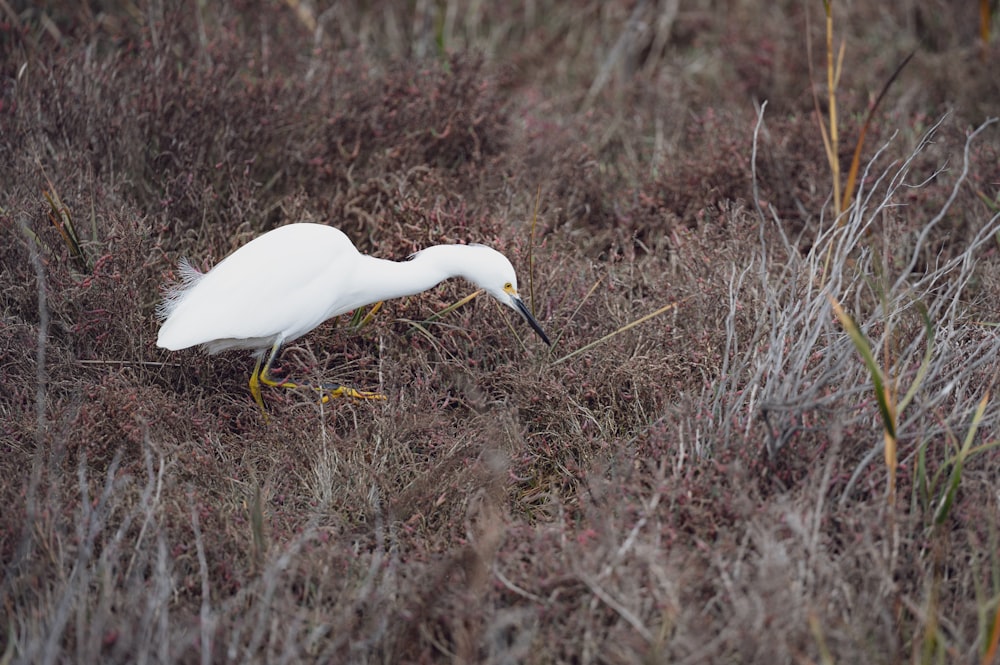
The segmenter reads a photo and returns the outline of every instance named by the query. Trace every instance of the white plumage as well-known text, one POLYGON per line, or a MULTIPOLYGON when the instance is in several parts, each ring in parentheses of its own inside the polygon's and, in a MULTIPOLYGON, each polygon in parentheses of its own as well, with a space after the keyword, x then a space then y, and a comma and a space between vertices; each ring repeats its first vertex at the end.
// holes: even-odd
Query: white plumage
MULTIPOLYGON (((259 361, 251 380, 251 389, 262 408, 257 381, 270 385, 294 386, 290 382, 270 380, 268 372, 282 345, 305 334, 330 318, 379 301, 420 293, 451 277, 462 276, 523 316, 548 345, 548 338, 518 295, 516 274, 507 257, 484 245, 439 245, 422 250, 401 263, 360 254, 346 235, 336 228, 320 224, 298 223, 274 229, 245 244, 204 275, 184 261, 179 265, 180 282, 167 290, 158 312, 163 321, 156 345, 172 351, 200 345, 210 353, 237 348, 255 350, 259 361), (270 348, 270 355, 261 368, 261 360, 270 348)), ((341 388, 347 394, 365 398, 371 394, 341 388)))

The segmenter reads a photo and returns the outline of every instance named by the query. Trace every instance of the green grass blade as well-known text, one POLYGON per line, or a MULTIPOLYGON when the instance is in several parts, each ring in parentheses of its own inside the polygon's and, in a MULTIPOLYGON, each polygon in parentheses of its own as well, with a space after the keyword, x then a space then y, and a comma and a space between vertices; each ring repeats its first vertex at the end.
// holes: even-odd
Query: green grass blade
POLYGON ((935 515, 935 523, 940 524, 948 517, 960 484, 964 462, 969 455, 972 442, 975 436, 989 400, 989 392, 987 392, 980 402, 974 414, 961 449, 956 456, 949 481, 948 488, 942 497, 935 515))
POLYGON ((883 426, 887 435, 894 439, 896 438, 895 418, 891 407, 882 372, 873 355, 867 339, 853 320, 841 307, 837 300, 830 295, 830 301, 836 315, 861 356, 867 368, 872 379, 875 394, 883 422, 883 426))

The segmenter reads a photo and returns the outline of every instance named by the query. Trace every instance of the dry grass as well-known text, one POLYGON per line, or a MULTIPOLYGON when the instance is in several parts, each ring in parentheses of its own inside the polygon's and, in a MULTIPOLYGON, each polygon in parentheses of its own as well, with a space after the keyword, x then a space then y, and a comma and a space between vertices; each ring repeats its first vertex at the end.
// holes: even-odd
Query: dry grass
POLYGON ((848 165, 869 105, 906 52, 918 51, 872 115, 853 199, 837 221, 806 56, 823 63, 822 6, 663 0, 633 3, 329 3, 150 3, 127 1, 0 6, 0 225, 0 503, 0 663, 109 662, 988 662, 1000 603, 995 446, 1000 154, 996 77, 983 60, 978 9, 942 12, 943 0, 920 0, 899 8, 834 5, 846 56, 837 91, 840 164, 848 165), (550 350, 485 297, 429 321, 470 289, 458 282, 385 306, 366 327, 330 322, 288 349, 282 365, 297 377, 343 381, 389 395, 388 401, 318 404, 305 392, 269 391, 270 422, 263 421, 245 386, 252 360, 238 352, 214 357, 156 349, 155 304, 180 255, 205 268, 260 232, 296 220, 338 224, 367 252, 394 258, 436 242, 485 241, 509 255, 555 348, 550 350), (673 302, 677 307, 593 344, 673 302))

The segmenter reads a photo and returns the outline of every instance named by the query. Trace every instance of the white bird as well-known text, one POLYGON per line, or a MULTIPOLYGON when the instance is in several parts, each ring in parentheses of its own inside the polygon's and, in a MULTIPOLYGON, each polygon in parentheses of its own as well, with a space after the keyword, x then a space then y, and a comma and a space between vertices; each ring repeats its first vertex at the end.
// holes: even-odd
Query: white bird
MULTIPOLYGON (((423 249, 400 263, 361 254, 342 231, 322 224, 298 223, 277 228, 248 242, 204 274, 182 260, 179 266, 180 282, 168 288, 157 312, 163 322, 156 341, 159 347, 174 351, 200 345, 210 354, 230 349, 251 349, 258 359, 249 383, 255 402, 264 410, 260 385, 296 388, 296 383, 271 378, 270 371, 283 345, 311 331, 326 320, 376 302, 420 293, 451 277, 463 277, 520 314, 547 345, 551 343, 518 294, 516 274, 511 263, 502 253, 483 245, 438 245, 423 249)), ((324 400, 345 395, 353 398, 384 399, 382 395, 337 385, 323 387, 324 400)))

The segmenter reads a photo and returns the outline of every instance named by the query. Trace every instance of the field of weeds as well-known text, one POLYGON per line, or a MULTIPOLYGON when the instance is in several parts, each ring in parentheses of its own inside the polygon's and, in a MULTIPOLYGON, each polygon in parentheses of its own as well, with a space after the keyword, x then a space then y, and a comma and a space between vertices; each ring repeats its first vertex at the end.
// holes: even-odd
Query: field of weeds
POLYGON ((501 3, 109 0, 85 3, 0 1, 0 617, 0 663, 667 663, 995 663, 1000 627, 1000 515, 998 425, 1000 138, 997 18, 989 3, 916 0, 901 2, 662 0, 501 3), (204 270, 267 229, 301 220, 336 225, 366 253, 397 260, 428 244, 482 242, 504 251, 518 269, 522 294, 554 342, 549 349, 513 314, 484 296, 442 313, 473 290, 461 279, 386 305, 363 326, 345 316, 288 345, 280 366, 288 376, 382 392, 387 401, 318 400, 309 391, 266 390, 267 418, 249 395, 250 353, 166 352, 156 347, 157 305, 182 256, 204 270))

